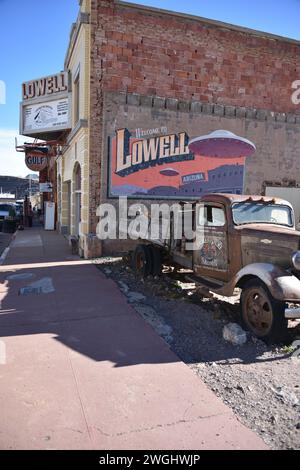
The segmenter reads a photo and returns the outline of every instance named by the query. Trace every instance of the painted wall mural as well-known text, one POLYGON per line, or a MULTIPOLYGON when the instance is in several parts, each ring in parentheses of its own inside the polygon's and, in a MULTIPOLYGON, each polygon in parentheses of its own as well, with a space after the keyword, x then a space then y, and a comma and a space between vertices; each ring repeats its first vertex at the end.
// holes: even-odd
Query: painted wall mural
POLYGON ((243 192, 245 158, 227 158, 205 157, 190 152, 188 146, 190 136, 182 130, 176 134, 150 135, 141 136, 126 129, 119 129, 110 139, 109 197, 127 196, 133 198, 149 198, 196 199, 209 192, 222 192, 239 194, 243 192))

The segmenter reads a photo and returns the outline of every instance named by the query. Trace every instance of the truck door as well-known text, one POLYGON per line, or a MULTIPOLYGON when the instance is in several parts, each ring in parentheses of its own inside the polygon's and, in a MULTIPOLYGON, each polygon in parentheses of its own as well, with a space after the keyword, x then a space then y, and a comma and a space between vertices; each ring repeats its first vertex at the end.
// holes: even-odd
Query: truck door
POLYGON ((194 252, 194 270, 196 274, 213 278, 214 279, 225 281, 228 279, 228 240, 226 216, 225 208, 222 204, 205 202, 199 206, 197 217, 197 241, 194 252))

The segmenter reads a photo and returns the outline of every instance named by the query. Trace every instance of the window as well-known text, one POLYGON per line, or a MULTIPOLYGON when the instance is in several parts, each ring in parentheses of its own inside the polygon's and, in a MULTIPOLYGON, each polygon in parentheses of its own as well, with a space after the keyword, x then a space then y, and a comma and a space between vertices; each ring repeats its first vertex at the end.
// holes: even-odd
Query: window
POLYGON ((81 191, 81 168, 79 164, 77 162, 75 172, 75 182, 74 180, 75 186, 75 190, 77 191, 81 191))
POLYGON ((74 124, 77 124, 78 120, 79 122, 80 114, 80 76, 79 72, 78 72, 74 81, 73 94, 74 92, 74 124))
POLYGON ((293 216, 291 208, 287 206, 276 204, 270 204, 255 202, 241 202, 233 204, 232 208, 234 223, 238 225, 254 223, 264 223, 282 225, 293 227, 293 216))
POLYGON ((224 209, 220 207, 210 206, 212 205, 208 205, 200 207, 199 218, 199 225, 203 226, 204 225, 208 227, 222 227, 225 225, 226 221, 225 216, 224 209))

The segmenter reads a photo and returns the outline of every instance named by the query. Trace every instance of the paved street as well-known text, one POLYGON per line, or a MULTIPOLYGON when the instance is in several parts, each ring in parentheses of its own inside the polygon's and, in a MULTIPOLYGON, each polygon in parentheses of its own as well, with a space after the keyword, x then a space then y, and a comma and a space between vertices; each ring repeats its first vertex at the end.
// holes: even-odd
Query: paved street
POLYGON ((66 240, 58 234, 35 228, 18 233, 0 270, 0 291, 1 309, 0 324, 2 356, 0 363, 0 398, 1 404, 0 449, 264 449, 265 445, 254 433, 241 424, 233 414, 169 348, 166 344, 129 304, 115 283, 107 278, 91 263, 72 255, 66 240), (4 345, 6 352, 6 361, 2 361, 4 345))

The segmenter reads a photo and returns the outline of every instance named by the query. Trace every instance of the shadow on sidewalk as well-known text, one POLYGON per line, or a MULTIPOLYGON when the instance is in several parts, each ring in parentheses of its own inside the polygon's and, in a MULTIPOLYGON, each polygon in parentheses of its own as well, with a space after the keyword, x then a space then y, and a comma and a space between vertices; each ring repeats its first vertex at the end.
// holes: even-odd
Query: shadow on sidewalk
POLYGON ((118 367, 140 364, 177 362, 178 358, 172 353, 167 345, 127 302, 115 283, 104 276, 92 264, 78 264, 74 261, 64 262, 59 263, 26 265, 26 270, 22 267, 5 266, 5 272, 0 273, 0 278, 2 282, 0 292, 1 299, 0 330, 2 337, 45 334, 51 334, 55 340, 75 351, 96 361, 110 361, 118 367), (30 284, 45 278, 52 281, 54 292, 36 294, 20 295, 20 290, 30 284))
MULTIPOLYGON (((54 339, 76 352, 97 361, 110 361, 117 367, 141 364, 152 364, 178 362, 178 358, 152 328, 132 307, 114 282, 106 277, 89 262, 84 262, 78 260, 47 263, 40 263, 22 266, 5 266, 5 272, 0 273, 1 284, 0 291, 1 306, 0 317, 0 331, 2 337, 46 334, 52 335, 54 339), (45 278, 53 284, 54 291, 50 293, 20 295, 21 289, 45 278)), ((280 358, 262 358, 260 352, 249 343, 242 348, 232 348, 229 344, 214 338, 215 334, 197 335, 198 339, 192 348, 178 349, 177 344, 182 344, 182 331, 173 328, 174 349, 184 362, 193 363, 221 361, 233 358, 237 360, 237 364, 261 362, 271 362, 280 358)), ((200 327, 201 318, 193 318, 196 330, 200 327)), ((192 345, 195 341, 195 334, 186 340, 192 345)), ((182 321, 184 321, 184 312, 182 312, 182 321)), ((187 315, 186 322, 191 320, 187 315)))

